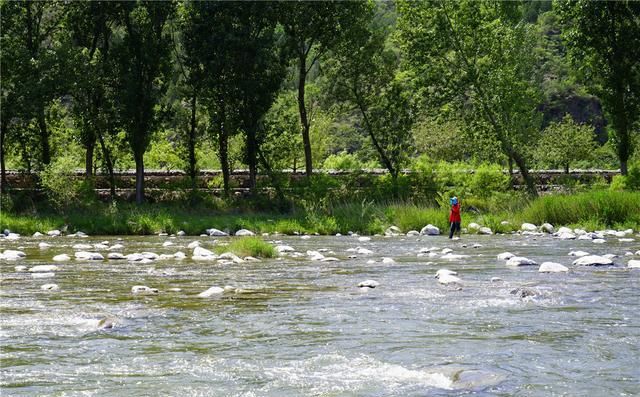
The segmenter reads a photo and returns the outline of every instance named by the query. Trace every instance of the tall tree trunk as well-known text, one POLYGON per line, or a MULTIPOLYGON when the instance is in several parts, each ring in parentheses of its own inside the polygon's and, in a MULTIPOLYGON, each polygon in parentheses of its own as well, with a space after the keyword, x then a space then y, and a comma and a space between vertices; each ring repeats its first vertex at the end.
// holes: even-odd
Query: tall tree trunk
POLYGON ((137 150, 134 153, 135 162, 136 166, 136 203, 139 205, 144 202, 144 158, 143 160, 144 155, 143 151, 137 150))
POLYGON ((398 171, 393 165, 391 161, 384 150, 380 145, 376 137, 371 124, 367 113, 367 109, 360 97, 356 94, 357 101, 357 105, 360 111, 364 121, 366 129, 371 139, 373 144, 377 151, 382 161, 394 180, 397 180, 398 171))
POLYGON ((98 137, 99 141, 103 154, 104 159, 106 163, 109 175, 111 201, 115 200, 116 196, 115 178, 114 171, 114 166, 109 149, 106 146, 102 134, 98 132, 98 137))
POLYGON ((564 166, 565 175, 566 174, 568 175, 570 171, 570 167, 569 169, 570 164, 568 163, 567 162, 564 166))
POLYGON ((51 160, 50 148, 49 139, 49 133, 46 125, 46 121, 45 117, 44 108, 39 109, 37 120, 40 131, 40 139, 42 155, 42 161, 44 165, 50 164, 51 160))
POLYGON ((302 47, 299 57, 299 68, 298 91, 298 103, 300 118, 305 158, 305 169, 307 177, 311 176, 313 171, 312 162, 312 158, 310 136, 309 137, 310 126, 307 115, 305 100, 305 87, 307 71, 306 66, 306 56, 303 48, 302 47))
POLYGON ((6 184, 6 177, 5 154, 5 139, 7 126, 7 122, 6 117, 3 117, 0 123, 0 193, 4 193, 7 189, 6 184))
POLYGON ((95 140, 94 138, 93 142, 88 143, 85 147, 86 148, 85 157, 85 175, 87 179, 91 178, 93 174, 93 161, 95 144, 95 140))
POLYGON ((219 158, 221 166, 223 177, 223 187, 225 196, 228 196, 230 187, 229 184, 230 174, 228 154, 228 139, 226 127, 225 123, 226 119, 226 114, 223 101, 224 100, 220 99, 220 110, 219 127, 218 142, 219 158))
POLYGON ((192 98, 192 104, 190 126, 189 134, 188 139, 188 145, 189 167, 188 171, 191 182, 192 190, 193 188, 194 192, 197 186, 196 181, 196 158, 195 154, 196 134, 196 128, 197 120, 196 115, 197 97, 196 90, 194 90, 192 98))
POLYGON ((256 188, 257 172, 257 149, 256 134, 255 127, 251 126, 252 127, 247 128, 246 144, 247 154, 247 158, 249 169, 249 186, 251 193, 254 193, 256 188))
POLYGON ((524 159, 519 153, 513 152, 511 155, 519 170, 525 183, 526 188, 529 193, 533 196, 537 196, 537 190, 533 179, 529 173, 528 168, 524 159))

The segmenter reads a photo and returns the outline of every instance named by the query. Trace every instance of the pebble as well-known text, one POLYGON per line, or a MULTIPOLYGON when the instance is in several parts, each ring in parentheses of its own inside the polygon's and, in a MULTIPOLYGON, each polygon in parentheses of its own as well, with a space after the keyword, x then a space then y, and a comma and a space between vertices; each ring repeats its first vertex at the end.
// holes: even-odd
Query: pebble
POLYGON ((41 290, 58 290, 59 288, 60 287, 56 284, 52 283, 47 283, 49 284, 45 284, 40 287, 41 290))
POLYGON ((55 256, 51 259, 54 261, 59 262, 69 261, 71 259, 69 255, 65 254, 60 254, 55 256))
POLYGON ((36 272, 51 272, 59 270, 58 266, 54 265, 37 265, 30 268, 29 267, 29 272, 35 273, 36 272))
POLYGON ((131 292, 135 294, 158 294, 159 290, 155 288, 151 288, 147 286, 141 285, 136 285, 131 288, 131 292))
POLYGON ((535 261, 525 257, 519 257, 515 256, 511 258, 506 262, 507 267, 508 266, 523 266, 538 265, 535 261))
POLYGON ((367 280, 360 282, 358 285, 358 287, 373 288, 377 288, 375 287, 379 286, 379 282, 378 282, 374 280, 367 280))
POLYGON ((505 261, 510 259, 514 257, 515 257, 515 255, 509 252, 505 252, 497 255, 497 259, 501 260, 505 260, 505 261))

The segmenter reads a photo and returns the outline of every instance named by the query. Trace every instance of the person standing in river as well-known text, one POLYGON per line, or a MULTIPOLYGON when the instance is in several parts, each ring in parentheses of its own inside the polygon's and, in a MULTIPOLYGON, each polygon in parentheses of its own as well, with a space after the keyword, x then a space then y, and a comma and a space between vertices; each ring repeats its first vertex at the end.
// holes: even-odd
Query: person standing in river
POLYGON ((460 205, 457 197, 450 198, 450 203, 451 207, 449 217, 450 226, 449 239, 452 239, 455 232, 457 231, 458 237, 459 239, 460 235, 461 229, 460 223, 461 225, 460 205))

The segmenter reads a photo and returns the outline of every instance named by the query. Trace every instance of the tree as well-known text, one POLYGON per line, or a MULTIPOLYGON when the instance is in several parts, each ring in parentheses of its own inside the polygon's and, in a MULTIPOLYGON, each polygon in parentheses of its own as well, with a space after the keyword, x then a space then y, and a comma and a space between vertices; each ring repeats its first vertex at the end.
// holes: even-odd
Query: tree
POLYGON ((60 2, 54 1, 48 2, 25 1, 21 2, 2 2, 2 14, 3 86, 5 105, 17 110, 16 104, 20 102, 20 112, 25 119, 36 119, 41 164, 48 165, 51 159, 50 132, 47 127, 46 118, 46 108, 51 101, 60 94, 64 76, 60 72, 60 60, 59 53, 61 41, 56 38, 60 31, 60 23, 64 14, 64 8, 60 2), (5 73, 9 73, 13 77, 5 80, 5 73))
POLYGON ((123 27, 123 36, 113 50, 117 59, 117 69, 118 109, 121 115, 123 126, 127 134, 127 140, 132 150, 136 168, 136 203, 141 204, 144 200, 144 154, 149 144, 157 120, 154 109, 158 103, 164 88, 162 77, 167 65, 169 50, 169 40, 164 32, 164 27, 174 8, 174 4, 170 2, 148 2, 140 1, 122 3, 123 7, 119 16, 123 27))
POLYGON ((230 60, 230 67, 234 72, 231 78, 231 83, 235 88, 235 95, 226 99, 236 104, 239 116, 240 126, 245 135, 246 161, 249 167, 249 187, 253 190, 256 186, 258 155, 265 133, 259 134, 262 129, 261 123, 265 114, 273 103, 285 75, 284 58, 276 45, 276 37, 274 33, 277 10, 274 3, 260 2, 231 3, 229 10, 234 19, 231 30, 227 32, 229 40, 227 45, 233 49, 234 55, 230 60))
POLYGON ((308 74, 321 56, 341 40, 347 37, 353 21, 359 17, 369 5, 364 2, 342 2, 336 1, 308 2, 297 1, 282 3, 280 15, 280 19, 288 39, 288 45, 297 64, 298 76, 298 104, 305 159, 305 169, 307 176, 311 176, 313 170, 312 153, 310 135, 310 120, 308 116, 305 100, 305 87, 308 74))
POLYGON ((380 26, 374 26, 372 9, 366 14, 362 14, 360 19, 352 25, 350 37, 337 45, 329 62, 329 78, 331 89, 338 100, 345 101, 352 104, 360 115, 363 125, 380 159, 395 181, 407 160, 411 145, 411 129, 415 116, 415 107, 405 78, 397 74, 398 56, 391 50, 385 49, 386 34, 380 26))
MULTIPOLYGON (((109 52, 111 44, 112 32, 112 27, 119 11, 119 4, 115 2, 99 1, 91 2, 75 2, 67 5, 66 22, 73 47, 71 54, 71 61, 67 67, 67 73, 73 76, 73 84, 70 84, 69 92, 73 98, 73 113, 78 132, 79 139, 85 150, 85 173, 87 178, 92 177, 94 152, 97 143, 104 140, 106 129, 107 120, 113 116, 112 94, 110 84, 112 77, 109 52)), ((106 160, 110 163, 111 158, 110 154, 102 152, 106 160)), ((106 149, 105 145, 101 144, 102 150, 106 149)), ((110 172, 114 171, 109 165, 110 172)))
POLYGON ((527 167, 526 150, 539 129, 540 116, 537 110, 540 102, 540 93, 532 78, 535 74, 533 68, 532 49, 534 42, 530 26, 520 22, 521 18, 516 3, 493 1, 467 1, 449 2, 445 1, 417 2, 402 1, 399 5, 400 16, 399 23, 401 46, 413 71, 421 81, 428 100, 437 110, 445 105, 451 107, 471 124, 489 126, 507 157, 515 162, 525 181, 528 191, 533 195, 538 194, 527 167))
POLYGON ((561 165, 568 175, 571 163, 576 161, 589 159, 597 148, 593 126, 581 125, 574 122, 570 115, 566 115, 560 122, 552 122, 544 131, 541 139, 538 145, 538 158, 542 161, 555 165, 561 165))
POLYGON ((592 89, 602 100, 613 128, 616 147, 622 175, 627 175, 627 162, 634 150, 632 133, 637 133, 640 116, 640 3, 632 1, 593 2, 584 0, 567 0, 554 3, 564 22, 570 26, 565 35, 570 47, 574 63, 590 81, 592 89))
POLYGON ((234 29, 233 8, 235 4, 228 2, 186 2, 180 18, 181 42, 184 53, 183 63, 188 70, 188 83, 197 90, 208 112, 210 120, 209 127, 216 141, 219 158, 222 170, 224 191, 228 195, 230 183, 229 139, 238 129, 240 123, 237 108, 229 99, 237 97, 236 88, 232 83, 235 72, 231 64, 237 48, 243 44, 235 41, 232 33, 234 29))

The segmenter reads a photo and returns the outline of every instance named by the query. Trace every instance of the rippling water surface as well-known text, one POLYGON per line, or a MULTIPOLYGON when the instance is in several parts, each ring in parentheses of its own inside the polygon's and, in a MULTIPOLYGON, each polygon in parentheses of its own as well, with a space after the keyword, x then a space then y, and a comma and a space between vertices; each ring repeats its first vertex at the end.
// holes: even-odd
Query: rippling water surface
MULTIPOLYGON (((195 237, 99 238, 47 237, 0 241, 0 250, 20 248, 28 257, 18 261, 1 261, 0 308, 0 396, 120 396, 443 396, 456 395, 587 396, 640 395, 640 269, 626 269, 627 260, 640 258, 624 254, 640 250, 639 235, 631 243, 612 238, 604 244, 527 236, 467 236, 452 242, 445 237, 374 237, 365 243, 354 237, 264 237, 269 242, 289 245, 302 255, 288 253, 277 259, 231 264, 185 260, 158 260, 146 265, 112 260, 63 262, 52 276, 40 278, 14 267, 53 263, 51 257, 65 252, 73 258, 73 244, 118 243, 125 245, 119 252, 192 253, 186 247, 195 237), (569 274, 539 274, 536 266, 509 268, 495 256, 504 250, 539 262, 555 261, 571 267, 569 274), (578 249, 595 254, 617 254, 613 268, 573 268, 567 252, 578 249), (440 268, 456 270, 463 287, 439 285, 433 274, 440 268), (469 257, 453 260, 418 255, 420 249, 437 246, 469 257), (239 290, 203 299, 196 295, 210 287, 227 285, 239 290), (339 261, 327 262, 309 260, 306 250, 320 250, 339 261), (161 291, 156 295, 131 294, 133 285, 146 285, 161 291), (357 284, 370 278, 380 283, 376 289, 360 289, 357 284), (522 298, 510 292, 524 286, 536 295, 522 298), (39 288, 45 283, 57 283, 59 290, 46 291, 39 288), (356 254, 348 249, 365 247, 373 254, 356 254), (101 319, 113 321, 113 328, 101 329, 101 319), (45 250, 37 247, 43 240, 53 246, 45 250), (383 263, 383 257, 393 258, 395 263, 383 263), (165 240, 175 244, 163 248, 165 240)), ((203 248, 226 241, 200 236, 203 248)))

